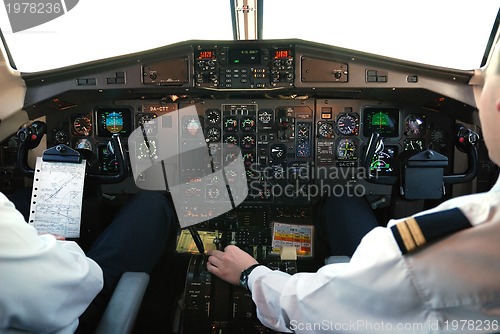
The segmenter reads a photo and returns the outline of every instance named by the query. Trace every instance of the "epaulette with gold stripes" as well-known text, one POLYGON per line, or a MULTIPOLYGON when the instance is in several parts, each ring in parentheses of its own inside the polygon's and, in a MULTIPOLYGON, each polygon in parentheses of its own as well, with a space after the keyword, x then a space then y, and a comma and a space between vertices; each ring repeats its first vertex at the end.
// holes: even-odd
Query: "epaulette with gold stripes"
POLYGON ((449 235, 472 226, 467 218, 460 209, 456 208, 448 210, 432 213, 416 217, 409 217, 391 227, 392 232, 397 243, 402 253, 405 254, 414 250, 424 245, 429 242, 449 235))

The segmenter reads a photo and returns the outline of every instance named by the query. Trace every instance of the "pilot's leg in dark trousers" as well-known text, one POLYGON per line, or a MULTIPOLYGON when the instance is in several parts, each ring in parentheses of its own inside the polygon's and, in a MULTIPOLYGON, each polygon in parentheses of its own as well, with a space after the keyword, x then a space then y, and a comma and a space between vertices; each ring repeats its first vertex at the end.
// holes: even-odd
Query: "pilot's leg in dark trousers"
POLYGON ((352 256, 363 237, 370 231, 378 225, 377 220, 372 209, 364 197, 350 196, 342 196, 340 197, 332 196, 325 199, 320 208, 316 222, 315 232, 316 236, 315 240, 316 244, 315 250, 321 259, 327 256, 352 256))
POLYGON ((125 205, 109 226, 104 230, 86 255, 96 261, 103 270, 104 278, 104 288, 80 318, 80 324, 77 333, 93 333, 108 302, 122 274, 128 271, 143 272, 150 273, 163 252, 170 237, 175 233, 176 227, 174 223, 174 211, 166 197, 159 192, 142 192, 125 205))

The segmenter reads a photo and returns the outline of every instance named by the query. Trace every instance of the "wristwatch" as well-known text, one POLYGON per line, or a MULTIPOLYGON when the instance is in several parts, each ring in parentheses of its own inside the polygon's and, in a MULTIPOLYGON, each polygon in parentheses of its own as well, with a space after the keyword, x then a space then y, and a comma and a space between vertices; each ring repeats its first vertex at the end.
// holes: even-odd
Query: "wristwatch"
POLYGON ((256 267, 262 265, 258 263, 253 265, 242 271, 240 277, 240 282, 239 280, 240 286, 241 286, 247 290, 249 290, 248 283, 248 278, 250 274, 256 267))

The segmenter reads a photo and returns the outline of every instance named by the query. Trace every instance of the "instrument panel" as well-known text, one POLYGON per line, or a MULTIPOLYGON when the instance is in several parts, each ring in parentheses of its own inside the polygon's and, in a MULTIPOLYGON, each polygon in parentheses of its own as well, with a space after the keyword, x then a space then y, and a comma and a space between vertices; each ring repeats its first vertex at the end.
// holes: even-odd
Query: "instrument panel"
MULTIPOLYGON (((275 255, 271 244, 273 229, 277 223, 303 225, 314 225, 314 204, 322 196, 362 196, 366 195, 391 196, 392 188, 367 182, 362 159, 372 131, 384 132, 383 146, 370 163, 370 173, 398 176, 398 157, 406 151, 421 151, 429 147, 453 160, 454 148, 452 130, 455 120, 448 114, 417 107, 382 103, 372 100, 324 99, 291 100, 277 99, 201 99, 192 102, 164 103, 153 100, 126 100, 80 106, 67 113, 53 114, 47 117, 48 145, 54 145, 62 140, 76 148, 92 151, 96 156, 101 173, 114 174, 119 169, 109 141, 111 133, 119 133, 125 138, 129 132, 139 128, 142 134, 134 147, 124 147, 129 159, 139 165, 164 161, 166 170, 174 170, 181 186, 175 189, 182 202, 176 209, 180 221, 204 222, 199 227, 211 231, 223 231, 219 238, 222 245, 235 244, 263 261, 275 255), (233 147, 240 149, 244 172, 222 175, 216 174, 239 154, 233 147), (229 195, 237 207, 224 214, 218 213, 217 204, 229 195), (176 161, 164 158, 167 151, 177 146, 179 153, 193 147, 193 154, 180 154, 176 161), (243 194, 226 185, 241 182, 246 178, 247 192, 243 194), (204 154, 209 158, 203 167, 192 163, 204 154)), ((106 188, 107 193, 126 193, 150 186, 165 190, 164 184, 144 173, 135 178, 134 184, 131 171, 129 181, 106 188)), ((304 257, 311 256, 311 252, 306 250, 304 257)))
MULTIPOLYGON (((431 148, 451 158, 453 154, 453 144, 450 136, 454 121, 449 115, 420 108, 383 103, 367 100, 334 99, 330 100, 231 99, 197 100, 193 103, 159 103, 153 100, 139 101, 133 100, 82 106, 71 112, 48 117, 49 133, 49 145, 65 143, 75 148, 89 150, 96 153, 102 173, 112 173, 117 170, 116 163, 109 140, 114 133, 126 138, 134 129, 139 128, 147 135, 153 138, 147 147, 137 146, 130 154, 138 160, 161 158, 161 147, 167 145, 186 145, 201 138, 211 154, 215 166, 224 164, 232 158, 231 146, 237 146, 241 151, 247 179, 249 192, 246 202, 257 203, 308 203, 312 198, 331 191, 335 187, 345 186, 349 183, 363 183, 362 157, 371 133, 376 132, 382 134, 384 147, 373 160, 370 170, 390 174, 395 174, 398 155, 407 150, 418 151, 431 148), (177 137, 168 143, 162 143, 158 131, 171 131, 177 137), (193 105, 196 110, 195 114, 182 112, 193 105), (177 117, 164 117, 176 113, 177 117)), ((210 192, 200 191, 208 196, 214 196, 210 192)))
MULTIPOLYGON (((95 154, 98 171, 105 174, 116 174, 117 163, 109 140, 114 133, 126 139, 138 128, 149 141, 125 148, 130 161, 145 163, 163 161, 166 149, 196 146, 209 155, 209 161, 204 168, 192 168, 190 157, 179 158, 173 165, 181 184, 190 184, 180 190, 189 197, 203 198, 204 208, 184 215, 206 218, 213 229, 241 224, 265 231, 275 222, 313 224, 313 203, 323 195, 339 195, 349 187, 357 189, 356 196, 371 195, 391 196, 391 187, 369 183, 364 179, 368 172, 397 176, 399 159, 407 151, 420 151, 431 148, 453 160, 452 129, 458 114, 473 111, 472 104, 460 99, 472 95, 467 92, 468 75, 461 73, 450 73, 343 49, 298 40, 280 41, 193 41, 69 70, 62 74, 27 77, 26 111, 34 119, 44 110, 48 129, 48 146, 60 143, 95 154), (210 215, 212 203, 224 197, 225 186, 220 178, 209 176, 236 157, 232 147, 237 147, 241 153, 247 187, 243 203, 224 216, 210 215), (381 133, 384 144, 370 163, 370 171, 364 171, 363 155, 372 132, 381 133), (448 86, 435 85, 436 80, 447 82, 448 86)), ((150 181, 145 174, 136 179, 105 187, 107 192, 125 193, 137 191, 134 181, 145 184, 150 181)), ((267 233, 261 241, 258 245, 269 244, 267 233)), ((241 180, 241 175, 229 176, 241 180)), ((232 241, 232 235, 224 238, 232 241)))

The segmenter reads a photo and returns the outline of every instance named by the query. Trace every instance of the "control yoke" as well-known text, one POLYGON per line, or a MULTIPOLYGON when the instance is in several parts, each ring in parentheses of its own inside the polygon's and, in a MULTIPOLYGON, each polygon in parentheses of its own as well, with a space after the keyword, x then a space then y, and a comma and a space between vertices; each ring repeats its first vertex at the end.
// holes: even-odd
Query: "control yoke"
POLYGON ((400 193, 408 199, 434 199, 441 198, 444 193, 443 185, 469 182, 476 177, 477 173, 478 157, 476 145, 479 139, 478 134, 467 128, 462 124, 457 124, 455 128, 455 146, 461 151, 467 154, 468 162, 468 169, 462 174, 443 175, 444 168, 448 166, 448 158, 432 149, 428 149, 422 152, 412 152, 412 155, 404 156, 400 159, 399 168, 399 175, 382 175, 371 172, 371 166, 373 157, 382 147, 382 141, 379 133, 372 133, 366 151, 364 158, 362 161, 367 181, 378 184, 393 185, 400 180, 400 193))
MULTIPOLYGON (((19 141, 19 146, 17 158, 17 164, 25 176, 33 177, 35 170, 28 165, 27 160, 29 150, 33 149, 39 145, 46 132, 47 127, 45 123, 40 121, 35 121, 28 126, 17 131, 17 137, 19 141)), ((104 184, 119 183, 126 179, 128 175, 126 162, 124 156, 122 144, 118 134, 114 134, 111 139, 111 142, 118 165, 118 170, 116 174, 101 174, 98 172, 94 172, 87 168, 86 175, 86 179, 97 183, 104 184)), ((74 163, 81 162, 83 154, 88 159, 87 162, 95 156, 91 151, 85 150, 75 150, 64 144, 57 144, 57 145, 44 151, 43 156, 43 161, 56 161, 74 163)))

